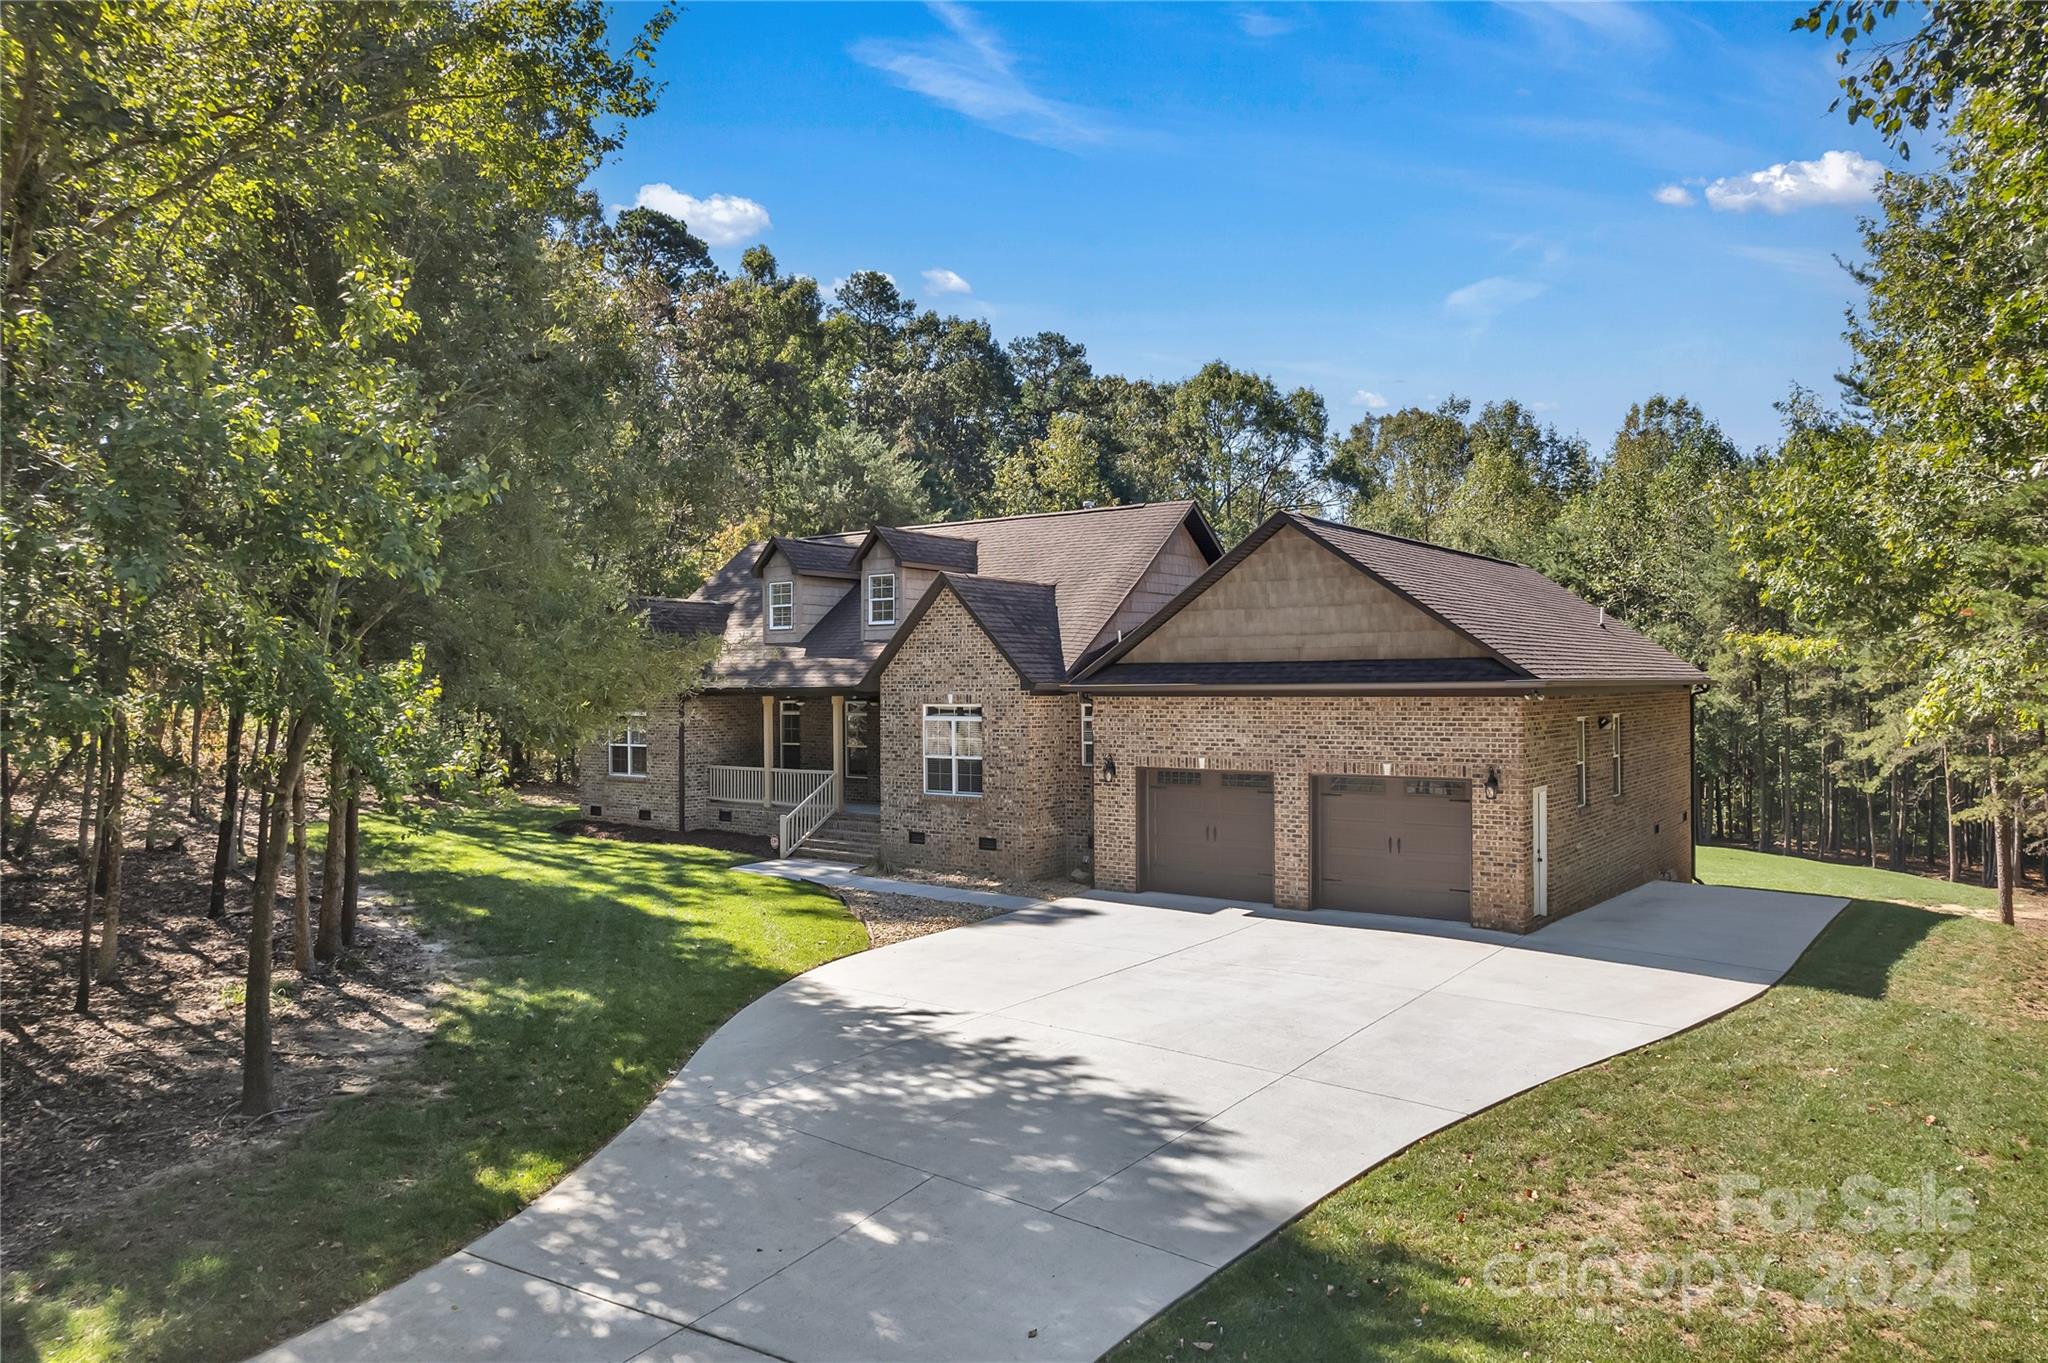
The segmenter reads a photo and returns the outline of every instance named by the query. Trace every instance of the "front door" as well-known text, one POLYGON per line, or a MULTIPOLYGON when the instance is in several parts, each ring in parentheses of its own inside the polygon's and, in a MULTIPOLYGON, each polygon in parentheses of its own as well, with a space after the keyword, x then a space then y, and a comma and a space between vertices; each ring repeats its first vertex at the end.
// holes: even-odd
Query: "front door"
POLYGON ((874 702, 860 698, 848 698, 845 708, 845 722, 846 800, 855 803, 874 803, 877 799, 873 768, 874 756, 874 702))

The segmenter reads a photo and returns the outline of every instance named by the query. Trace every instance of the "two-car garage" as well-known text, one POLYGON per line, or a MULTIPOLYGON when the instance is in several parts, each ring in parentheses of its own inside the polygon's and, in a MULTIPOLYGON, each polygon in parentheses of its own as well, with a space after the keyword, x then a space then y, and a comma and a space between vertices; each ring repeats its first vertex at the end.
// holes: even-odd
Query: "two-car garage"
MULTIPOLYGON (((1314 907, 1461 920, 1470 918, 1472 822, 1470 781, 1388 776, 1318 775, 1311 779, 1308 814, 1314 907)), ((1144 771, 1141 784, 1141 884, 1146 889, 1265 902, 1273 901, 1275 814, 1273 777, 1266 773, 1161 768, 1144 771)))

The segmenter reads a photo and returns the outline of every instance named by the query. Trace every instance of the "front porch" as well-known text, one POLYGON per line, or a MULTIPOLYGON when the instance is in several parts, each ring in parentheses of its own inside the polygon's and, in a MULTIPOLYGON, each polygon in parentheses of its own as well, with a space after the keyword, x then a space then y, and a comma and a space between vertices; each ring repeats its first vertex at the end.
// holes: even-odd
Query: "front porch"
POLYGON ((689 703, 684 730, 685 823, 739 823, 772 838, 783 856, 792 853, 838 815, 862 824, 879 818, 875 704, 872 697, 846 694, 767 694, 703 697, 689 703), (699 754, 727 760, 699 761, 699 754))

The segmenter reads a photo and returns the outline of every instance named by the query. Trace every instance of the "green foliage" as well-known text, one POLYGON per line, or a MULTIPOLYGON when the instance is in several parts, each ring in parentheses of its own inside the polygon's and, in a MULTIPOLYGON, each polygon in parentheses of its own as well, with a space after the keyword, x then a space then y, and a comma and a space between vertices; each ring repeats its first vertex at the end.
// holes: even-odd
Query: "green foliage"
POLYGON ((746 856, 687 846, 555 837, 547 830, 571 809, 508 803, 498 808, 441 809, 434 822, 410 830, 380 811, 364 813, 364 858, 455 967, 422 1049, 370 1091, 283 1140, 254 1146, 225 1183, 217 1167, 169 1173, 6 1280, 5 1353, 68 1363, 243 1359, 402 1280, 500 1222, 583 1161, 634 1116, 707 1035, 745 1004, 802 971, 865 946, 863 929, 827 892, 731 871, 746 856))

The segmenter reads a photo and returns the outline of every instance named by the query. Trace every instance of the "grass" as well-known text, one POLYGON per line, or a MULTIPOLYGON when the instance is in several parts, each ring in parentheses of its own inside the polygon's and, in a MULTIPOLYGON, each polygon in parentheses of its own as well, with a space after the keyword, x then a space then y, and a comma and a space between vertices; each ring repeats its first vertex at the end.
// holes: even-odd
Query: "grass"
POLYGON ((1975 884, 1943 881, 1924 876, 1860 865, 1834 863, 1800 857, 1762 854, 1736 848, 1703 846, 1697 849, 1696 873, 1702 882, 1930 906, 1956 906, 1989 910, 1997 906, 1997 889, 1975 884))
POLYGON ((1445 1363, 1455 1360, 2034 1360, 2048 1323, 2048 938, 1967 916, 1935 913, 1898 899, 1965 900, 1968 889, 1885 872, 1721 849, 1701 850, 1703 879, 1855 897, 1778 989, 1700 1028, 1551 1083, 1432 1136, 1347 1186, 1124 1342, 1111 1363, 1172 1359, 1339 1360, 1445 1363), (1823 1190, 1811 1216, 1769 1223, 1737 1195, 1728 1224, 1722 1217, 1724 1177, 1755 1179, 1756 1190, 1823 1190), (1891 1224, 1863 1230, 1855 1218, 1871 1189, 1913 1189, 1891 1224), (1762 1284, 1749 1303, 1737 1271, 1762 1284))
POLYGON ((389 819, 365 818, 363 862, 379 884, 410 905, 429 941, 445 946, 458 964, 457 983, 420 1054, 374 1090, 234 1165, 189 1173, 147 1190, 6 1284, 5 1354, 50 1363, 240 1359, 383 1289, 507 1218, 584 1159, 631 1118, 711 1030, 747 1002, 803 970, 866 946, 865 933, 833 897, 806 886, 732 872, 747 857, 692 846, 556 838, 547 829, 568 810, 513 806, 459 814, 427 834, 410 835, 389 819))

